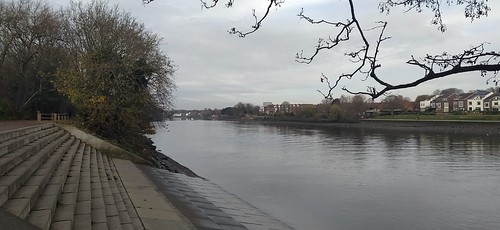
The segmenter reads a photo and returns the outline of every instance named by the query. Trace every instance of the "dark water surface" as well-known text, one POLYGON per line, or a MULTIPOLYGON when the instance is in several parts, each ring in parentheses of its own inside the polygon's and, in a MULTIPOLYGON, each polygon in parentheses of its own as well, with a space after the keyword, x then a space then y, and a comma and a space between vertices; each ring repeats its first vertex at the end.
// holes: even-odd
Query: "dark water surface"
POLYGON ((438 134, 429 134, 418 132, 381 132, 358 129, 312 129, 251 123, 212 121, 174 121, 169 123, 169 131, 160 130, 152 137, 158 147, 165 153, 202 176, 207 178, 277 218, 299 229, 500 229, 500 137, 438 134))

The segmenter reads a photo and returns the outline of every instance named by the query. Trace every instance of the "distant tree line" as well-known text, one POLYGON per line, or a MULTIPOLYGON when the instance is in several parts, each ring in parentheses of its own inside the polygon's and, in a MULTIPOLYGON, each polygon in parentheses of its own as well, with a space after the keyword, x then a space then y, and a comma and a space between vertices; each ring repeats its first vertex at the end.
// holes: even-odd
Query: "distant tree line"
POLYGON ((255 116, 259 115, 260 107, 249 103, 244 103, 240 102, 235 105, 235 106, 231 107, 227 107, 221 110, 221 117, 224 118, 240 119, 246 117, 251 116, 255 116))
POLYGON ((172 78, 175 68, 172 62, 162 51, 160 47, 161 38, 149 30, 129 14, 100 1, 93 1, 87 4, 73 3, 68 7, 56 11, 42 1, 20 0, 22 1, 0 2, 0 119, 19 119, 34 118, 37 110, 44 112, 63 112, 70 113, 84 126, 100 135, 113 138, 154 133, 152 122, 164 120, 167 115, 165 111, 171 108, 172 92, 175 88, 172 78))

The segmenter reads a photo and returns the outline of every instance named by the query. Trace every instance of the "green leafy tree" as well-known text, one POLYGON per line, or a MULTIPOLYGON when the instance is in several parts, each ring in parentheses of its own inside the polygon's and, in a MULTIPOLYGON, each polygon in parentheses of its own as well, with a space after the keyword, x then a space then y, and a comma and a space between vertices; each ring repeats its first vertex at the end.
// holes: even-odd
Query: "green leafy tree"
POLYGON ((163 111, 171 108, 172 92, 175 88, 172 78, 174 71, 173 63, 160 49, 160 37, 146 29, 144 25, 138 22, 128 14, 99 1, 94 1, 88 4, 74 3, 64 12, 65 18, 63 44, 70 54, 69 65, 58 69, 54 82, 58 90, 68 96, 71 102, 75 106, 84 125, 101 135, 113 138, 136 134, 149 134, 154 132, 154 127, 151 122, 162 120, 168 115, 163 111))
POLYGON ((338 103, 333 103, 330 107, 329 118, 334 121, 342 121, 343 119, 342 111, 338 103))

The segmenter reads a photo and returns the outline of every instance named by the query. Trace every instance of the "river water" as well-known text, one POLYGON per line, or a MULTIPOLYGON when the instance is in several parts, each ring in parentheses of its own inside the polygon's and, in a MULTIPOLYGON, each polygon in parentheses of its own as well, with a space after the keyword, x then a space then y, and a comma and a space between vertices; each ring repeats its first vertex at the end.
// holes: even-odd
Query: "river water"
POLYGON ((171 121, 167 130, 161 128, 152 138, 162 152, 188 167, 198 174, 218 184, 264 211, 298 229, 372 229, 500 229, 500 137, 456 135, 401 131, 396 132, 338 128, 319 129, 249 123, 214 121, 171 121))

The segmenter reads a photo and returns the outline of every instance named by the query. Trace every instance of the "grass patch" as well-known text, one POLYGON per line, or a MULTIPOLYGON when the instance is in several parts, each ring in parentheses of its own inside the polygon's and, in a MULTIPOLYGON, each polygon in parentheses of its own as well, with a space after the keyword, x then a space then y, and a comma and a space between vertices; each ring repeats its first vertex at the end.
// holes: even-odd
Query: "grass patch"
POLYGON ((442 113, 433 115, 429 114, 406 114, 375 116, 374 119, 378 119, 399 120, 446 120, 467 121, 474 121, 478 120, 483 121, 500 121, 500 115, 488 115, 469 113, 471 114, 462 115, 446 114, 442 113))

